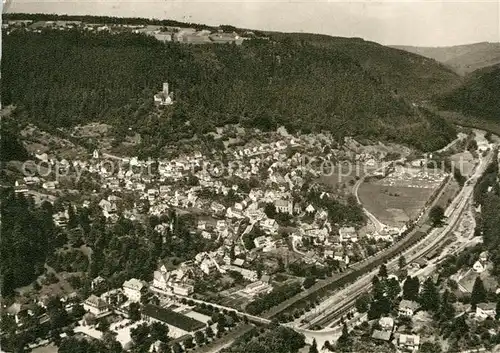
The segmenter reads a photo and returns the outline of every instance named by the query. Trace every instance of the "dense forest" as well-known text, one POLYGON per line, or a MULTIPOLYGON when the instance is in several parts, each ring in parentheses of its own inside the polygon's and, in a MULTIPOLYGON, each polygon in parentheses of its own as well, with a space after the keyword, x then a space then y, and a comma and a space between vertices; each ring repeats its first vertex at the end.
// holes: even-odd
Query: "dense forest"
POLYGON ((238 123, 267 130, 283 124, 291 131, 310 131, 331 130, 341 137, 348 135, 405 143, 424 150, 432 150, 443 146, 456 135, 452 126, 428 111, 417 110, 411 103, 417 99, 416 90, 423 97, 454 82, 455 75, 431 60, 362 40, 316 36, 310 40, 306 37, 273 35, 270 40, 247 40, 242 46, 226 45, 193 46, 174 43, 164 44, 150 37, 131 34, 91 34, 75 31, 50 31, 40 34, 18 31, 4 37, 2 95, 3 103, 17 106, 16 117, 60 127, 68 127, 93 121, 103 121, 115 126, 118 141, 132 131, 143 135, 142 147, 157 155, 161 146, 192 135, 212 131, 214 127, 228 123, 238 123), (153 107, 152 97, 167 80, 174 93, 175 105, 160 111, 153 107), (423 71, 427 72, 428 88, 420 81, 408 84, 423 71))
POLYGON ((456 89, 436 99, 437 104, 443 109, 460 112, 466 115, 483 119, 489 120, 498 124, 500 123, 500 64, 480 70, 476 71, 468 77, 463 85, 456 89))
POLYGON ((227 353, 236 352, 259 353, 294 353, 299 351, 305 344, 305 340, 304 336, 287 327, 272 325, 269 326, 267 330, 263 329, 259 332, 258 328, 254 328, 240 338, 236 340, 234 344, 229 348, 222 350, 227 353))
POLYGON ((39 207, 35 207, 33 200, 25 197, 20 194, 16 194, 10 189, 1 191, 1 214, 2 218, 0 244, 0 267, 1 291, 4 296, 12 293, 15 288, 30 284, 36 277, 44 272, 44 265, 47 257, 57 245, 57 233, 52 220, 52 204, 44 203, 39 207))

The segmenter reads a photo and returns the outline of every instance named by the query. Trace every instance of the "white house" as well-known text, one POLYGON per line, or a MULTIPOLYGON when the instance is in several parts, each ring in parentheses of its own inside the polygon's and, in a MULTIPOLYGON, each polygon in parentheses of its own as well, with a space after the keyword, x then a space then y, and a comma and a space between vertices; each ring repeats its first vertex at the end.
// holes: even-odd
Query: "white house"
POLYGON ((142 295, 146 292, 147 288, 145 283, 137 279, 133 278, 124 282, 122 287, 123 287, 124 294, 128 297, 129 301, 136 302, 140 302, 142 295))

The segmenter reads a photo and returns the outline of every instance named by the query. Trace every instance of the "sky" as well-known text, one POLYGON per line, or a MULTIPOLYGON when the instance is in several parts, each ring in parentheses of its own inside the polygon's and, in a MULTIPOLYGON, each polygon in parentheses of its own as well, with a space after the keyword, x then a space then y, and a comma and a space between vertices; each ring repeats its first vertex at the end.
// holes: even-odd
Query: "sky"
POLYGON ((312 32, 347 37, 359 37, 387 45, 445 46, 487 41, 500 42, 500 0, 457 1, 445 0, 394 1, 384 0, 353 0, 349 1, 327 0, 274 0, 270 1, 248 0, 221 0, 217 1, 201 0, 3 0, 10 2, 5 9, 9 12, 106 15, 124 17, 141 17, 177 20, 211 25, 228 24, 244 28, 293 32, 312 32))

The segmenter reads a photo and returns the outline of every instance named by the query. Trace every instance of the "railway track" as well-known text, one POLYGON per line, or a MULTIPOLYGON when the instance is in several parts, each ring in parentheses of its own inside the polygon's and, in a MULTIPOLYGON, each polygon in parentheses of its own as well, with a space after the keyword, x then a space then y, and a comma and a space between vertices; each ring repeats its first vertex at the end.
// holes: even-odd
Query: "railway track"
MULTIPOLYGON (((410 263, 427 256, 438 249, 443 246, 443 242, 454 229, 466 209, 466 206, 470 201, 474 188, 475 182, 484 171, 484 169, 490 162, 492 155, 491 153, 485 160, 481 161, 475 173, 468 181, 465 186, 446 211, 450 221, 443 230, 429 229, 423 231, 422 226, 406 241, 402 240, 382 257, 364 266, 361 263, 357 265, 358 268, 346 276, 354 276, 358 277, 369 274, 383 263, 394 260, 396 256, 403 253, 421 240, 420 249, 415 249, 409 256, 405 254, 410 263), (439 236, 435 238, 431 237, 435 234, 439 236)), ((346 313, 350 311, 355 304, 356 299, 363 293, 370 289, 372 283, 368 283, 365 287, 350 294, 347 302, 341 301, 334 310, 318 320, 312 320, 307 327, 325 326, 337 320, 346 313)), ((421 220, 427 218, 421 216, 421 220)), ((393 266, 396 264, 391 264, 387 267, 393 266)))
MULTIPOLYGON (((340 307, 336 309, 331 313, 316 321, 313 321, 308 324, 309 327, 325 327, 337 323, 340 319, 354 308, 356 300, 363 294, 369 291, 372 288, 371 283, 369 285, 362 288, 349 295, 349 301, 342 301, 339 303, 340 307)), ((443 242, 453 231, 465 209, 463 206, 459 211, 459 213, 451 226, 449 225, 446 227, 448 228, 440 238, 434 239, 431 243, 424 241, 422 245, 423 250, 415 250, 418 254, 410 258, 409 264, 410 263, 422 258, 426 258, 430 254, 443 246, 443 242)), ((388 266, 388 270, 394 270, 395 265, 393 264, 388 266)), ((459 205, 455 206, 456 211, 459 205)), ((432 231, 428 234, 431 235, 432 231)))

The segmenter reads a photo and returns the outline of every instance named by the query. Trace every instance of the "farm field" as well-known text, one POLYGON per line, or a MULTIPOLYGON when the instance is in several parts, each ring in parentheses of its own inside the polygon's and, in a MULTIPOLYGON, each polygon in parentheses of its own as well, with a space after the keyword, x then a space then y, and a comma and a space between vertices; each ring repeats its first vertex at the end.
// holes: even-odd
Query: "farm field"
POLYGON ((388 186, 382 185, 377 182, 365 182, 360 187, 358 192, 360 200, 364 207, 383 223, 395 227, 401 227, 409 220, 417 217, 436 188, 421 188, 397 186, 388 186))

